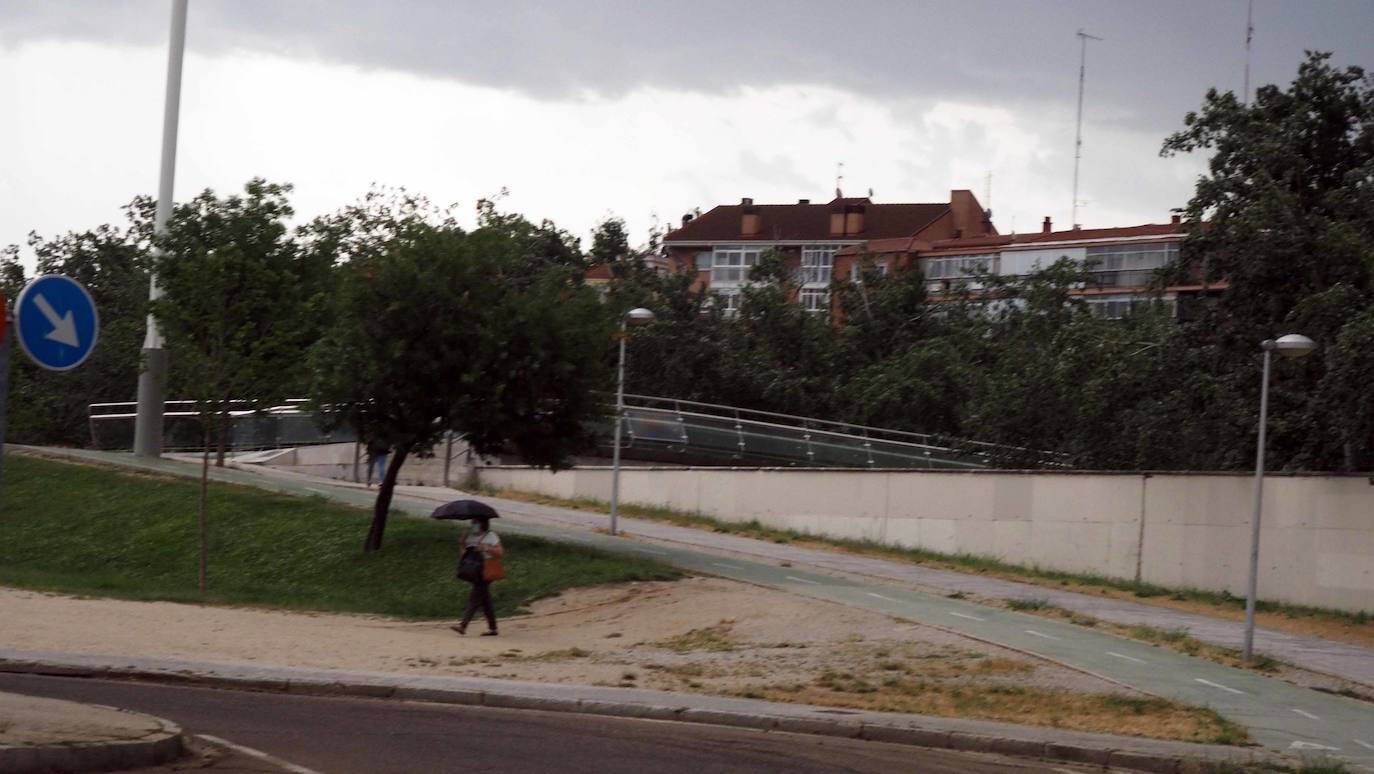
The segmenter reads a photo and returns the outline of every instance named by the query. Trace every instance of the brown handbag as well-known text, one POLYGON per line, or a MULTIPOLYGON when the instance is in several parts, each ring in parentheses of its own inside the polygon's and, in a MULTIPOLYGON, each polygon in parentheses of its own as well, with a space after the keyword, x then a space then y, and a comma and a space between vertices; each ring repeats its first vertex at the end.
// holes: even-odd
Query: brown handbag
POLYGON ((502 562, 500 557, 491 556, 484 559, 482 573, 483 581, 488 582, 503 579, 506 575, 502 562))

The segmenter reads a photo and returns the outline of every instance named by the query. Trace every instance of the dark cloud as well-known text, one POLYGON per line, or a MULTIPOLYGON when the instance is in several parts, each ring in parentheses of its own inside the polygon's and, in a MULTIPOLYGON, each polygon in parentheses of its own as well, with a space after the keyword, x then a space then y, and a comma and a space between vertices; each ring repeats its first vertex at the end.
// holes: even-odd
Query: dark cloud
MULTIPOLYGON (((677 3, 616 0, 577 2, 456 2, 452 0, 191 0, 189 47, 211 53, 246 50, 447 78, 554 99, 576 99, 589 93, 612 96, 645 86, 718 93, 753 85, 819 84, 897 101, 959 98, 1015 108, 1032 103, 1072 112, 1076 95, 1079 46, 1074 31, 1083 27, 1106 40, 1089 44, 1088 115, 1163 132, 1179 125, 1184 112, 1197 106, 1208 86, 1240 89, 1244 62, 1245 0, 1159 0, 1150 3, 1092 0, 855 0, 697 0, 677 3)), ((1289 80, 1304 49, 1335 50, 1340 63, 1374 64, 1374 4, 1364 0, 1256 0, 1253 84, 1289 80)), ((162 46, 167 36, 168 2, 11 0, 0 5, 0 46, 52 38, 162 46)))

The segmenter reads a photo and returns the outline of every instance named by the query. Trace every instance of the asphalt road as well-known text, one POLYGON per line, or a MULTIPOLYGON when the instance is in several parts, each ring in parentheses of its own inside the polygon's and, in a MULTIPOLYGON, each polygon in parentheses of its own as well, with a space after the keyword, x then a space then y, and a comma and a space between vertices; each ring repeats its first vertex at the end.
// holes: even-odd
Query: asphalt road
POLYGON ((122 707, 173 720, 190 734, 209 735, 264 753, 298 768, 266 765, 256 759, 249 768, 214 766, 216 771, 309 771, 345 774, 349 772, 565 772, 687 774, 738 772, 911 772, 979 774, 1087 771, 1078 767, 869 742, 665 722, 591 717, 578 715, 375 700, 301 696, 32 675, 0 674, 0 691, 122 707))

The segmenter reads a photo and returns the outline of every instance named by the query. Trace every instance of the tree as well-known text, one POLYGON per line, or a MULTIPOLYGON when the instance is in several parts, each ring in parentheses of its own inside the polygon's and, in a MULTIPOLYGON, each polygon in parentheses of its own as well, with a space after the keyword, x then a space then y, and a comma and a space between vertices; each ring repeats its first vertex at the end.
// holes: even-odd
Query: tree
POLYGON ((602 406, 594 391, 608 387, 611 376, 604 357, 615 323, 593 290, 581 284, 578 267, 549 252, 550 240, 560 234, 548 224, 538 227, 513 216, 486 217, 471 233, 458 227, 449 213, 403 193, 377 192, 366 201, 316 225, 320 230, 352 234, 338 243, 348 246, 347 261, 339 266, 338 292, 330 311, 331 324, 312 351, 313 400, 333 425, 352 425, 365 442, 383 444, 394 451, 377 496, 364 551, 380 550, 399 469, 410 455, 428 455, 446 430, 462 433, 477 453, 495 454, 508 446, 529 463, 558 469, 592 441, 587 421, 600 415, 602 406))
POLYGON ((171 383, 195 400, 202 427, 202 470, 198 514, 201 550, 199 580, 202 595, 207 587, 206 505, 211 438, 218 438, 218 465, 223 465, 232 399, 258 411, 281 401, 301 361, 300 314, 304 295, 310 293, 293 273, 297 250, 284 222, 293 213, 286 199, 291 187, 255 179, 246 184, 244 195, 219 198, 209 189, 188 203, 176 206, 165 234, 158 237, 154 266, 163 295, 151 305, 165 339, 173 367, 171 383))
MULTIPOLYGON (((1310 52, 1287 90, 1271 84, 1259 89, 1252 104, 1244 104, 1232 93, 1208 92, 1201 111, 1187 114, 1184 129, 1165 139, 1163 155, 1210 150, 1209 173, 1201 178, 1186 211, 1195 227, 1184 248, 1193 260, 1200 261, 1210 278, 1230 283, 1215 311, 1196 323, 1198 342, 1213 349, 1211 393, 1240 397, 1233 413, 1218 416, 1212 443, 1216 448, 1253 446, 1260 341, 1297 329, 1328 347, 1341 340, 1346 325, 1353 325, 1374 296, 1374 89, 1360 67, 1336 68, 1329 64, 1330 54, 1310 52)), ((1359 451, 1339 431, 1348 417, 1325 403, 1321 388, 1330 358, 1315 357, 1281 365, 1272 386, 1274 403, 1270 461, 1277 467, 1349 468, 1359 451)))

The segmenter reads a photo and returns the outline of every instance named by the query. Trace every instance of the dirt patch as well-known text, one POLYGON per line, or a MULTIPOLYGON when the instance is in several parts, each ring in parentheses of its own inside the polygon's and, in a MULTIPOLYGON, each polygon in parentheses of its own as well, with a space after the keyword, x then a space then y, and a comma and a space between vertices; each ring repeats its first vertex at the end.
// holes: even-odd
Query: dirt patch
MULTIPOLYGON (((560 683, 640 687, 860 708, 1015 721, 1077 729, 1177 739, 1227 741, 1236 733, 1208 712, 1157 701, 1106 681, 1022 654, 870 611, 856 610, 722 579, 690 578, 680 581, 581 589, 535 603, 530 615, 501 621, 501 637, 459 636, 448 628, 454 621, 408 622, 369 616, 294 613, 269 610, 83 598, 0 588, 0 621, 24 624, 0 626, 0 647, 24 650, 189 659, 335 669, 492 677, 560 683)), ((454 610, 460 610, 463 589, 454 584, 454 610)))

